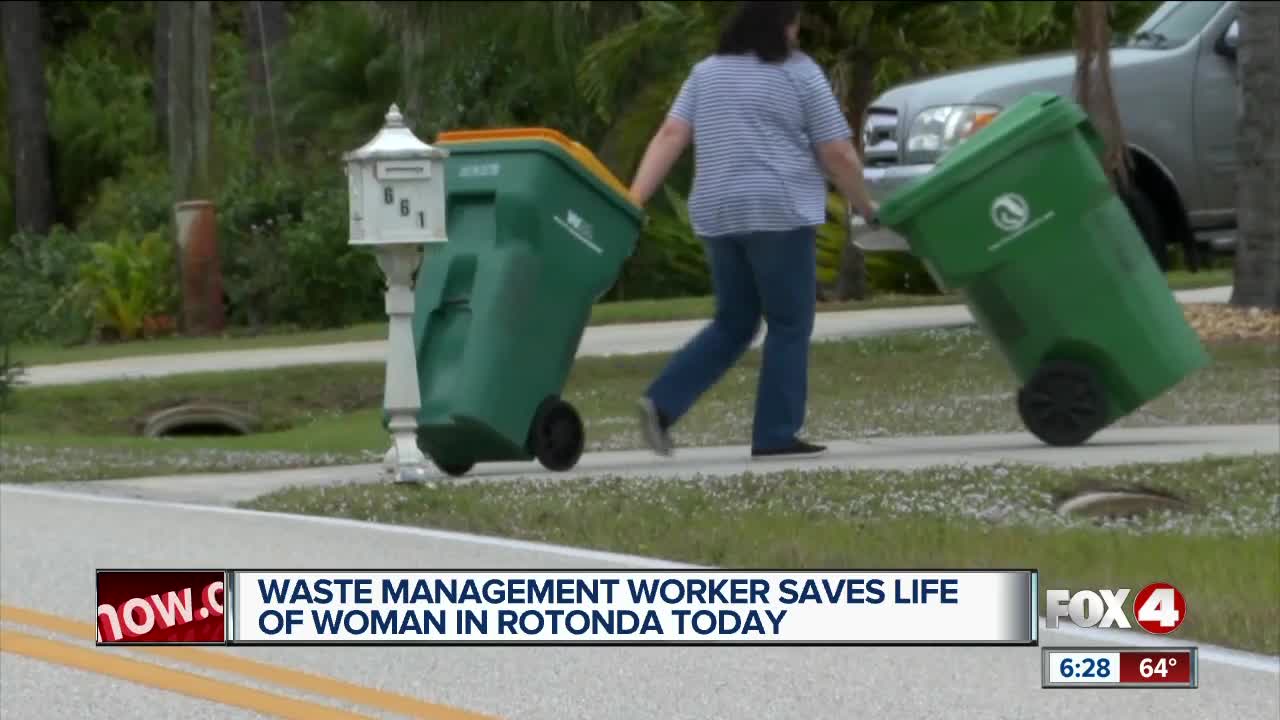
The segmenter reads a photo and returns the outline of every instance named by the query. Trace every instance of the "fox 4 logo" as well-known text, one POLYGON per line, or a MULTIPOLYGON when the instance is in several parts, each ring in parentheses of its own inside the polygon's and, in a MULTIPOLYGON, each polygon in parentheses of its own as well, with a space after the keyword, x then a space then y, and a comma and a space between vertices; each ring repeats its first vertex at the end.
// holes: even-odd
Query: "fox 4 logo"
MULTIPOLYGON (((1131 593, 1129 588, 1115 590, 1108 589, 1071 591, 1054 589, 1046 590, 1046 628, 1057 629, 1063 617, 1079 628, 1109 628, 1132 629, 1129 618, 1125 611, 1125 602, 1131 593)), ((1141 589, 1134 597, 1132 605, 1134 619, 1140 627, 1152 634, 1169 634, 1181 625, 1186 615, 1186 600, 1175 587, 1166 583, 1153 583, 1141 589)))

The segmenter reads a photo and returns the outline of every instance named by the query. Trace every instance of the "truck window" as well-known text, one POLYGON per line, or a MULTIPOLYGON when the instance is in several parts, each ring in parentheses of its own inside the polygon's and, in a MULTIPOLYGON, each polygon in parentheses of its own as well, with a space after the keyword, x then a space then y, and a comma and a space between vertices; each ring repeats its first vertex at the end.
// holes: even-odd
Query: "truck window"
POLYGON ((1128 47, 1169 48, 1181 46, 1198 36, 1225 4, 1225 1, 1186 0, 1182 2, 1171 3, 1172 7, 1160 7, 1131 35, 1126 38, 1122 45, 1128 47))

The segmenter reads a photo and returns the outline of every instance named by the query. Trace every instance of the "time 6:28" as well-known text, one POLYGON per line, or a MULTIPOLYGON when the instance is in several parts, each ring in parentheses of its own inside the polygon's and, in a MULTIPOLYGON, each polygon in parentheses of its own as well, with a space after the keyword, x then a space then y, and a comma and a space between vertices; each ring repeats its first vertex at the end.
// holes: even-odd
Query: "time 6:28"
POLYGON ((1100 658, 1096 659, 1087 657, 1074 660, 1069 656, 1061 661, 1059 671, 1063 678, 1108 678, 1111 673, 1109 658, 1100 658))

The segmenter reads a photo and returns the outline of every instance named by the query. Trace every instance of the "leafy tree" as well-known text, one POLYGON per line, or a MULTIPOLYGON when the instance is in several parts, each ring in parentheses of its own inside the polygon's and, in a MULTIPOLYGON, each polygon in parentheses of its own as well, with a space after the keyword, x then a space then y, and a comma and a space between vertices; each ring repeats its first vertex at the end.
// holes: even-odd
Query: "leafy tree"
POLYGON ((389 105, 396 101, 401 89, 400 50, 392 33, 382 25, 380 18, 361 3, 325 2, 305 5, 294 20, 299 31, 292 34, 281 56, 282 140, 294 166, 310 167, 317 160, 332 171, 341 154, 365 142, 381 126, 389 105))
POLYGON ((420 119, 430 133, 452 126, 486 127, 515 124, 552 126, 582 141, 591 142, 599 132, 597 120, 578 85, 575 72, 589 46, 638 14, 638 2, 491 2, 377 3, 383 26, 398 33, 402 54, 402 94, 409 119, 420 119))

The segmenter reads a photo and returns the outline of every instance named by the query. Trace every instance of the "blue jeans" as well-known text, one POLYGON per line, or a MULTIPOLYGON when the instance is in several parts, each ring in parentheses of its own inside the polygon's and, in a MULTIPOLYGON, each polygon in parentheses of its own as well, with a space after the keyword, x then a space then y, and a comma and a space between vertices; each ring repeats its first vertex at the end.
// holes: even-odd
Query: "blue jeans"
POLYGON ((804 423, 807 399, 808 357, 816 307, 816 228, 802 227, 787 231, 705 238, 716 302, 715 317, 697 336, 675 354, 646 394, 671 425, 686 414, 699 397, 720 380, 749 348, 764 318, 768 327, 763 349, 762 366, 758 381, 752 443, 754 450, 782 449, 794 442, 804 423))

